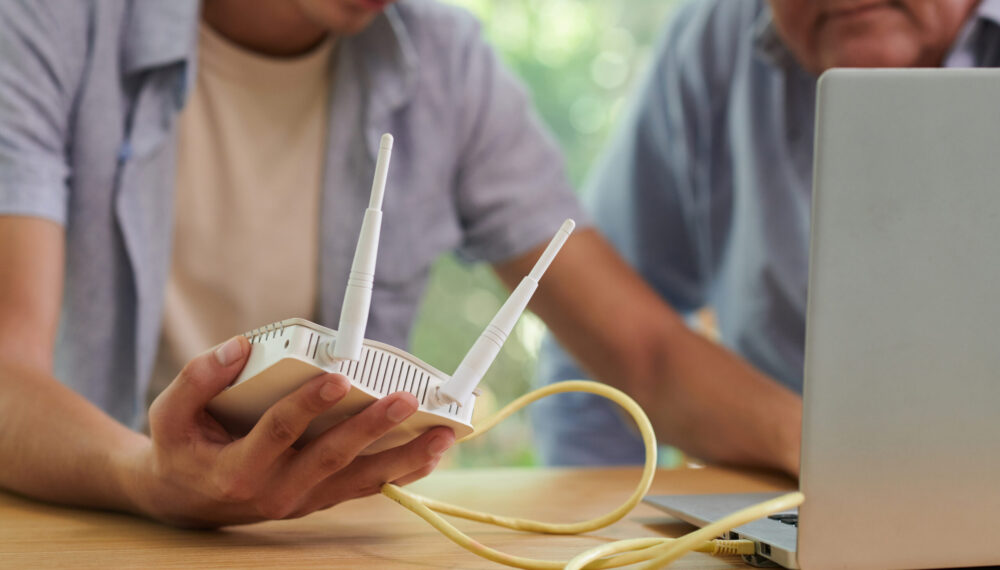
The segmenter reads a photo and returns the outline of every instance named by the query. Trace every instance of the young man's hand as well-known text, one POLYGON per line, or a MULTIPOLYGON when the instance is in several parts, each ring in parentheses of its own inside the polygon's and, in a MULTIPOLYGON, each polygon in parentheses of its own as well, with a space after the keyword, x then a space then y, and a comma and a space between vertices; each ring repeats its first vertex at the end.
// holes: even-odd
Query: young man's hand
POLYGON ((329 373, 313 379, 272 406, 246 436, 235 440, 205 409, 209 401, 231 383, 245 364, 251 346, 244 337, 236 337, 192 360, 150 408, 151 438, 133 452, 131 465, 135 471, 127 488, 137 510, 158 520, 182 526, 211 527, 270 519, 294 518, 355 498, 377 493, 384 482, 406 484, 429 474, 455 439, 450 428, 436 427, 406 445, 368 456, 358 456, 362 450, 416 411, 418 401, 409 393, 401 392, 385 397, 299 449, 292 447, 313 419, 344 397, 350 388, 346 377, 329 373))

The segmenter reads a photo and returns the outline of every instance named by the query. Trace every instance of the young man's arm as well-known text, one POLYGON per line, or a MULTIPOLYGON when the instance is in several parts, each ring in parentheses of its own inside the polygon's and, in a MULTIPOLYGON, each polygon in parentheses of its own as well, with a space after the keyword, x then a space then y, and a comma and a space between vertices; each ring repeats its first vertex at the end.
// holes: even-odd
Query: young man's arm
POLYGON ((347 379, 330 373, 313 380, 272 407, 248 436, 234 441, 206 412, 203 406, 235 378, 249 353, 248 341, 240 336, 192 360, 154 404, 150 413, 151 439, 125 428, 61 383, 52 376, 53 349, 58 321, 63 274, 63 230, 57 223, 35 218, 0 215, 0 465, 0 487, 54 502, 135 512, 178 525, 209 526, 300 516, 345 500, 377 492, 384 481, 410 482, 429 473, 455 437, 446 427, 431 430, 409 444, 374 455, 358 457, 360 451, 417 409, 414 396, 402 393, 388 396, 299 450, 292 447, 312 419, 347 393, 347 379))
MULTIPOLYGON (((690 330, 681 318, 625 263, 597 231, 585 228, 572 235, 545 275, 529 307, 543 319, 561 342, 595 378, 626 391, 647 411, 660 439, 706 461, 774 468, 796 475, 798 470, 801 412, 801 397, 764 375, 729 351, 690 330)), ((539 249, 494 266, 497 273, 508 286, 513 287, 526 275, 543 249, 539 249)))
POLYGON ((52 378, 52 349, 55 338, 62 284, 63 251, 61 227, 52 222, 32 218, 0 217, 0 396, 0 458, 6 467, 0 471, 0 485, 47 499, 73 503, 125 508, 126 501, 110 455, 105 450, 111 447, 125 448, 139 444, 141 437, 104 417, 80 398, 52 378), (64 480, 86 482, 73 491, 63 484, 64 480), (48 468, 37 468, 38 459, 45 457, 48 468))
POLYGON ((69 151, 81 145, 71 140, 73 108, 89 67, 88 37, 96 20, 96 4, 26 1, 0 2, 0 332, 0 487, 49 501, 130 511, 178 524, 208 526, 301 515, 354 497, 377 492, 384 481, 408 482, 427 473, 455 436, 447 429, 432 430, 407 445, 370 456, 356 457, 357 453, 416 409, 413 395, 397 394, 381 400, 298 451, 291 446, 312 419, 346 393, 346 379, 335 375, 321 376, 274 405, 248 436, 235 441, 205 412, 204 405, 236 377, 250 351, 246 339, 239 337, 192 360, 154 404, 150 414, 152 438, 130 431, 53 377, 55 343, 63 292, 65 254, 63 224, 72 222, 73 193, 69 151))

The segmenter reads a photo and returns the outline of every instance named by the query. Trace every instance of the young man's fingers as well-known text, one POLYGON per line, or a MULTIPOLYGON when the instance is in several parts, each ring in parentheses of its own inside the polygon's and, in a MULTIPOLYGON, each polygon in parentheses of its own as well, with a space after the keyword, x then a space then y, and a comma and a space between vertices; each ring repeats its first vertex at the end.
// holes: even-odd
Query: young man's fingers
POLYGON ((425 457, 431 458, 425 464, 410 472, 392 479, 386 478, 391 483, 402 486, 412 483, 430 474, 436 467, 445 451, 451 448, 455 441, 454 433, 450 428, 440 427, 429 431, 413 442, 416 446, 417 457, 419 458, 419 450, 422 446, 425 457))
POLYGON ((437 463, 441 456, 455 441, 454 432, 448 427, 437 427, 426 432, 407 444, 372 455, 359 458, 349 468, 349 474, 361 481, 371 482, 375 492, 386 482, 392 482, 420 471, 437 463))
POLYGON ((245 337, 237 336, 206 352, 192 359, 155 402, 150 414, 151 428, 157 417, 172 425, 178 425, 182 422, 196 418, 210 401, 235 379, 243 368, 250 351, 249 341, 245 337))
POLYGON ((246 436, 239 443, 239 452, 242 457, 241 462, 248 468, 268 466, 289 449, 303 434, 315 418, 346 396, 351 388, 347 378, 339 374, 323 374, 305 384, 270 407, 246 436))
POLYGON ((441 458, 437 458, 430 463, 419 469, 400 478, 389 482, 398 486, 405 486, 421 479, 432 473, 437 466, 441 458))
POLYGON ((437 464, 444 452, 454 443, 455 438, 451 428, 439 427, 428 431, 407 444, 372 455, 358 457, 347 467, 319 483, 312 492, 308 502, 313 510, 327 507, 344 501, 378 493, 384 483, 397 481, 403 484, 414 481, 430 473, 437 464))
POLYGON ((356 415, 331 428, 304 448, 302 452, 292 461, 290 477, 304 488, 311 488, 351 464, 359 453, 415 412, 418 406, 416 399, 413 395, 406 392, 396 392, 375 402, 356 415))

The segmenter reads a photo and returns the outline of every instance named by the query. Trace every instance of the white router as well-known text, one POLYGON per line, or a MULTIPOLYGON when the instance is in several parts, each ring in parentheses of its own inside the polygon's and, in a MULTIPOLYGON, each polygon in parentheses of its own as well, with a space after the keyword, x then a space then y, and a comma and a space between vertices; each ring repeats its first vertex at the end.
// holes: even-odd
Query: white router
POLYGON ((362 454, 372 454, 407 443, 432 427, 449 426, 459 439, 473 432, 471 421, 477 393, 476 388, 526 307, 541 277, 574 228, 573 219, 564 222, 530 272, 515 289, 450 377, 444 373, 400 349, 364 338, 370 303, 381 221, 381 208, 393 138, 385 133, 381 139, 369 206, 366 210, 341 313, 339 332, 302 319, 290 319, 267 325, 245 333, 251 344, 251 353, 239 377, 208 404, 208 411, 234 435, 246 435, 270 406, 314 377, 327 372, 341 373, 351 381, 351 388, 346 397, 313 421, 299 443, 310 440, 379 399, 397 391, 408 391, 418 399, 419 407, 416 413, 364 450, 362 454))

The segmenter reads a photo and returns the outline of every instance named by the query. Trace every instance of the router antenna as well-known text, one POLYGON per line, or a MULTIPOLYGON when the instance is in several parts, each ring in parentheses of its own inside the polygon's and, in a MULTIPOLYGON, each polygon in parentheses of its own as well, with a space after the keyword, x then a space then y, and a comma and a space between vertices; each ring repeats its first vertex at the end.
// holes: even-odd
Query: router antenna
POLYGON ((331 356, 335 359, 359 360, 368 318, 374 277, 382 214, 381 210, 393 140, 392 136, 387 133, 381 137, 369 205, 365 212, 361 230, 350 273, 340 317, 337 335, 331 356))
POLYGON ((429 403, 432 408, 447 406, 453 403, 462 404, 475 389, 496 357, 537 287, 540 279, 575 227, 575 222, 571 219, 567 219, 552 239, 531 271, 519 284, 466 355, 450 379, 440 386, 430 395, 429 403))

